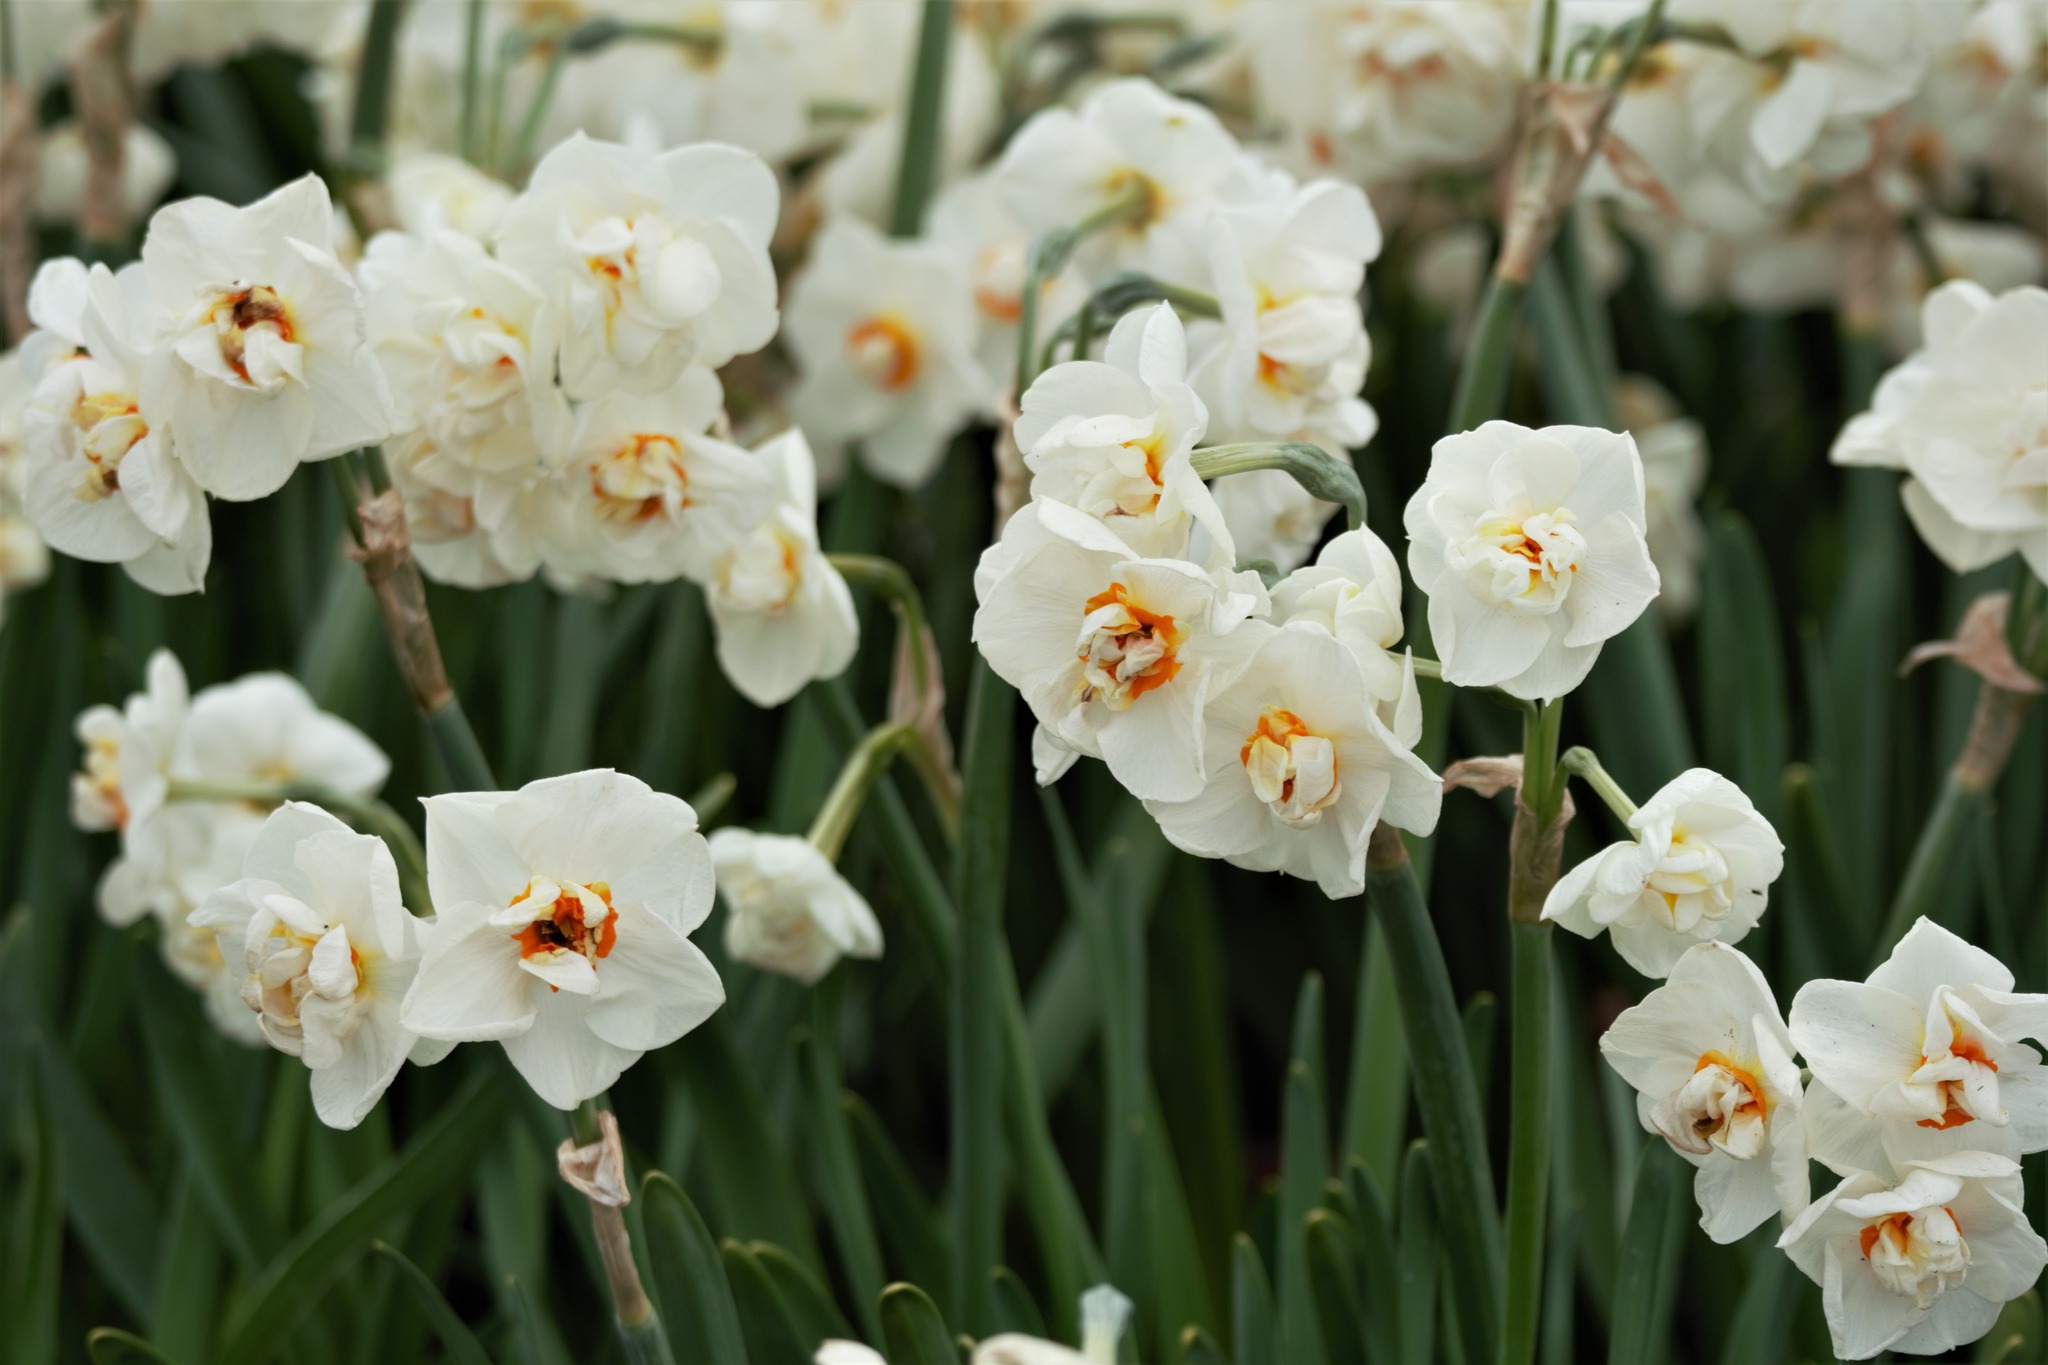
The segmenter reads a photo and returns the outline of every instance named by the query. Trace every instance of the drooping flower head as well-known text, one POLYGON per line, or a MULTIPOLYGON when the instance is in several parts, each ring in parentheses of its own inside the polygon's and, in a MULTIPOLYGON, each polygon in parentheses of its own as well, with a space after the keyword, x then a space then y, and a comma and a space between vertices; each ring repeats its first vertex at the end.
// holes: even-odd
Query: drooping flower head
POLYGON ((1807 1157, 1801 1122, 1802 1090, 1791 1039, 1766 980, 1745 954, 1722 943, 1709 941, 1686 950, 1663 984, 1621 1015, 1600 1039, 1602 1054, 1637 1092, 1640 1121, 1698 1169, 1693 1185, 1704 1231, 1716 1242, 1733 1242, 1773 1216, 1795 1217, 1808 1204, 1807 1157))
POLYGON ((720 893, 728 909, 724 940, 731 957, 814 985, 844 956, 879 958, 883 948, 881 928, 867 902, 842 876, 825 853, 807 839, 728 827, 715 831, 708 842, 720 893))
POLYGON ((1680 775, 1644 803, 1627 822, 1635 839, 1616 843, 1567 872, 1549 892, 1541 917, 1586 938, 1607 930, 1617 951, 1645 976, 1664 977, 1688 949, 1701 941, 1739 942, 1754 926, 1766 907, 1769 887, 1783 869, 1783 847, 1772 828, 1735 784, 1708 769, 1692 769, 1680 775))

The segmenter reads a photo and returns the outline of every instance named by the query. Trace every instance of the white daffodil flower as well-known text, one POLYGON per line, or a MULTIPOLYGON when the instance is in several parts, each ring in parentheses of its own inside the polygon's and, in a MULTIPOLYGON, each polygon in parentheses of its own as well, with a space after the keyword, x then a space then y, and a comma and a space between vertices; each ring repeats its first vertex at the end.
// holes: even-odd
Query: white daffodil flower
POLYGON ((1782 172, 1811 155, 1824 174, 1856 171, 1870 156, 1870 122, 1909 99, 1926 70, 1929 54, 1914 0, 1678 0, 1670 7, 1673 18, 1715 23, 1749 60, 1746 70, 1695 94, 1695 118, 1703 128, 1728 119, 1747 135, 1748 148, 1766 174, 1782 172))
POLYGON ((1711 940, 1686 950, 1664 983, 1619 1016, 1599 1041, 1608 1062, 1638 1093, 1637 1111, 1645 1130, 1660 1135, 1697 1170, 1694 1187, 1702 1228, 1715 1243, 1735 1242, 1774 1215, 1795 1218, 1809 1202, 1800 1074, 1791 1039, 1766 979, 1744 953, 1711 940))
POLYGON ((310 174, 243 208, 199 196, 171 204, 153 216, 141 250, 144 273, 165 331, 144 376, 141 406, 169 431, 176 457, 208 493, 232 500, 256 499, 278 490, 299 464, 383 440, 392 430, 391 395, 365 341, 363 305, 354 281, 335 255, 333 208, 323 181, 310 174))
POLYGON ((1054 106, 1034 114, 1010 140, 994 170, 996 180, 1012 212, 1033 235, 1081 223, 1130 195, 1138 198, 1132 217, 1082 248, 1084 255, 1171 279, 1192 279, 1201 258, 1200 227, 1238 166, 1239 146, 1206 107, 1168 94, 1147 79, 1129 77, 1100 84, 1073 110, 1054 106))
POLYGON ((1985 1335, 2004 1303, 2028 1291, 2048 1264, 2048 1245, 2029 1225, 2023 1209, 2020 1167, 2008 1158, 1984 1152, 1965 1152, 1907 1164, 1896 1183, 1869 1172, 1850 1176, 1807 1208, 1777 1243, 1810 1279, 1819 1284, 1837 1358, 1865 1359, 1887 1350, 1913 1354, 1940 1354, 1985 1335))
POLYGON ((995 402, 997 382, 976 359, 977 312, 967 272, 950 251, 926 241, 893 242, 859 219, 843 216, 831 218, 812 240, 808 261, 791 283, 785 337, 802 376, 789 401, 794 415, 822 450, 835 451, 857 441, 863 461, 876 477, 903 487, 918 487, 936 470, 951 436, 995 402))
MULTIPOLYGON (((35 204, 36 216, 47 221, 72 223, 77 220, 89 176, 90 158, 83 126, 75 120, 65 120, 44 130, 38 151, 39 181, 35 204)), ((122 210, 130 220, 147 217, 176 179, 178 164, 175 151, 163 137, 145 123, 129 123, 122 132, 120 185, 122 210)))
POLYGON ((843 956, 879 958, 883 950, 882 930, 866 900, 840 874, 830 858, 808 839, 726 827, 711 834, 708 846, 720 894, 728 909, 723 945, 732 958, 784 975, 809 986, 822 979, 843 956))
POLYGON ((5 596, 40 584, 49 574, 49 552, 46 544, 23 508, 27 472, 22 429, 26 408, 34 387, 19 350, 0 354, 0 613, 4 613, 5 596))
POLYGON ((1187 552, 1191 529, 1199 523, 1208 532, 1210 562, 1229 567, 1237 555, 1215 499, 1192 466, 1191 454, 1207 430, 1207 408, 1186 382, 1186 335, 1172 307, 1163 303, 1128 312, 1114 326, 1101 361, 1079 360, 1056 365, 1042 372, 1024 394, 1014 436, 1032 477, 1033 498, 1050 498, 1097 518, 1139 555, 1177 557, 1187 552))
POLYGON ((1254 574, 1209 573, 1184 560, 1142 558, 1097 520, 1057 502, 1039 498, 1010 518, 1000 542, 985 551, 977 573, 978 607, 972 637, 996 673, 1019 690, 1041 724, 1072 750, 1103 758, 1119 781, 1142 799, 1179 802, 1202 790, 1205 701, 1244 665, 1267 626, 1246 619, 1267 606, 1254 574))
POLYGON ((1864 981, 1810 980, 1792 1001, 1791 1033, 1816 1080, 1842 1101, 1822 1113, 1830 1122, 1816 1137, 1817 1154, 1839 1166, 1853 1162, 1877 1170, 1873 1147, 1895 1163, 1970 1149, 2014 1156, 2048 1148, 2048 1069, 2024 1039, 2048 1041, 2048 995, 2015 993, 2013 974, 1989 954, 1922 917, 1902 939, 1889 958, 1864 981))
POLYGON ((1389 0, 1368 6, 1284 5, 1244 9, 1241 24, 1259 104, 1290 129, 1302 159, 1317 170, 1340 169, 1356 180, 1377 181, 1484 159, 1505 138, 1514 122, 1519 92, 1527 77, 1529 9, 1511 0, 1488 0, 1448 5, 1429 0, 1389 0))
POLYGON ((1285 470, 1267 469, 1234 475, 1220 480, 1210 489, 1240 560, 1266 560, 1284 575, 1306 563, 1339 506, 1313 497, 1285 470))
POLYGON ((705 143, 654 154, 577 135, 555 146, 535 168, 525 192, 506 211, 496 240, 500 259, 520 271, 563 309, 561 380, 573 399, 599 398, 622 387, 638 394, 670 389, 690 365, 711 369, 765 346, 777 330, 776 283, 766 250, 780 206, 776 176, 758 156, 734 147, 705 143))
POLYGON ((703 922, 713 902, 713 866, 688 804, 611 770, 594 770, 531 783, 517 792, 459 793, 426 798, 428 881, 439 919, 401 1013, 402 1024, 423 1036, 456 1041, 498 1040, 528 1083, 549 1103, 566 1110, 607 1088, 646 1051, 667 1045, 702 1023, 725 998, 716 970, 686 935, 703 922))
POLYGON ((24 342, 24 355, 39 375, 22 422, 24 510, 48 544, 79 559, 122 563, 132 579, 161 594, 197 592, 211 557, 211 530, 205 498, 191 476, 174 456, 163 409, 142 399, 154 338, 148 333, 149 306, 142 267, 129 266, 118 275, 68 258, 46 262, 38 271, 29 291, 29 314, 40 330, 24 342))
POLYGON ((1429 599, 1429 620, 1446 681, 1460 686, 1495 686, 1529 700, 1561 697, 1583 682, 1605 641, 1630 626, 1658 592, 1659 578, 1647 552, 1644 482, 1641 460, 1631 437, 1594 428, 1559 425, 1536 431, 1500 420, 1437 441, 1427 479, 1405 507, 1409 571, 1429 599))
POLYGON ((366 295, 369 339, 394 397, 397 434, 385 444, 387 458, 437 486, 464 492, 479 474, 532 478, 561 459, 571 420, 568 403, 555 380, 560 315, 528 280, 492 258, 470 237, 445 229, 426 236, 383 232, 371 241, 359 270, 366 295))
POLYGON ((1645 976, 1663 978, 1690 948, 1701 941, 1739 942, 1755 925, 1767 906, 1768 888, 1783 870, 1783 846, 1772 828, 1735 784, 1710 770, 1695 767, 1666 784, 1627 820, 1635 840, 1616 843, 1565 873, 1548 895, 1541 917, 1588 939, 1606 930, 1620 955, 1645 976))
POLYGON ((1969 572, 2018 551, 2036 575, 2048 579, 2048 290, 2026 285, 1995 297, 1976 284, 1956 280, 1933 291, 1923 305, 1924 348, 1882 377, 1869 411, 1850 421, 1830 451, 1834 463, 1905 469, 1911 476, 1901 491, 1908 515, 1928 546, 1955 572, 1969 572))
POLYGON ((288 784, 296 782, 319 784, 357 798, 374 795, 389 775, 390 760, 366 735, 345 720, 321 710, 298 680, 281 673, 259 673, 201 690, 192 702, 171 776, 203 782, 288 784))
POLYGON ((811 681, 838 676, 851 663, 859 644, 859 619, 847 584, 820 549, 816 521, 816 471, 814 457, 801 429, 792 428, 755 449, 754 456, 774 479, 779 499, 764 523, 712 565, 705 587, 707 605, 716 630, 716 653, 721 667, 738 692, 756 705, 767 709, 787 701, 811 681))
POLYGON ((1332 449, 1364 446, 1378 422, 1360 395, 1370 353, 1360 302, 1366 263, 1379 256, 1380 226, 1360 188, 1324 178, 1297 188, 1285 181, 1285 196, 1219 209, 1210 222, 1209 260, 1222 320, 1193 381, 1215 412, 1218 427, 1246 440, 1288 439, 1309 428, 1322 433, 1332 449))
MULTIPOLYGON (((1017 335, 1032 235, 1006 204, 994 173, 984 171, 950 184, 932 204, 927 235, 934 244, 947 248, 966 268, 978 322, 977 358, 992 378, 1015 374, 1017 335)), ((1042 281, 1036 317, 1037 339, 1042 346, 1087 297, 1088 290, 1077 268, 1069 262, 1054 278, 1042 281)))
POLYGON ((666 582, 685 575, 698 580, 765 522, 775 506, 777 491, 774 475, 749 451, 707 433, 720 414, 723 398, 718 379, 707 370, 691 368, 665 393, 641 394, 621 390, 579 406, 564 473, 573 546, 565 550, 561 567, 623 582, 666 582))
POLYGON ((447 1047, 420 1039, 399 1023, 400 1002, 415 976, 426 926, 401 905, 397 871, 388 847, 376 836, 357 833, 319 807, 288 801, 269 815, 247 853, 240 879, 214 892, 187 920, 191 927, 215 932, 224 961, 241 975, 240 994, 273 1047, 302 1059, 310 1071, 314 1110, 329 1127, 352 1129, 370 1112, 407 1058, 438 1060, 447 1047))
POLYGON ((1442 780, 1380 721, 1354 655, 1326 631, 1302 623, 1270 631, 1243 671, 1208 698, 1202 717, 1206 785, 1189 800, 1145 804, 1175 847, 1258 871, 1279 871, 1315 882, 1332 900, 1357 895, 1364 889, 1367 842, 1378 821, 1425 835, 1434 829, 1442 800, 1442 780))
POLYGON ((71 810, 73 825, 86 831, 119 831, 123 851, 101 880, 98 899, 102 916, 115 925, 131 924, 154 907, 150 889, 163 881, 174 846, 188 846, 194 831, 165 808, 172 765, 177 755, 190 704, 186 677, 175 655, 160 648, 148 659, 146 691, 129 696, 120 711, 108 705, 91 706, 78 717, 74 731, 84 749, 82 768, 71 780, 71 810))
MULTIPOLYGON (((1421 704, 1410 656, 1393 652, 1403 634, 1402 579, 1394 553, 1368 528, 1360 527, 1333 538, 1318 555, 1314 565, 1295 569, 1272 588, 1273 620, 1279 624, 1316 626, 1346 647, 1359 665, 1367 699, 1399 744, 1412 748, 1421 737, 1421 704)), ((1226 489, 1238 476, 1220 482, 1226 489)))

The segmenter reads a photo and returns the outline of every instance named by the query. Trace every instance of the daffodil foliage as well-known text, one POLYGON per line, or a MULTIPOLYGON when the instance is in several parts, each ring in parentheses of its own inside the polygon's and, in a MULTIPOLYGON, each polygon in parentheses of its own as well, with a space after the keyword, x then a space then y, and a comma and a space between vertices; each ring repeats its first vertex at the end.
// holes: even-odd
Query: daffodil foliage
POLYGON ((0 1362, 1018 1365, 2039 1358, 2048 1350, 2048 584, 2048 10, 2035 0, 1259 0, 1233 4, 411 0, 0 0, 0 1288, 0 1362))

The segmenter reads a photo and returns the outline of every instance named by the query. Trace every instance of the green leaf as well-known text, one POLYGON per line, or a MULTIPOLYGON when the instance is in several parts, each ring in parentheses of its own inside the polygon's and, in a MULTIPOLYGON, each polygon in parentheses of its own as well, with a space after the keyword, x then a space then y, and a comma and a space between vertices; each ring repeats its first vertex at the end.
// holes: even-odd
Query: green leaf
POLYGON ((1012 1332, 1045 1339, 1047 1330, 1043 1316, 1023 1281, 1008 1266, 997 1266, 991 1275, 991 1288, 997 1331, 1012 1332))
POLYGON ((1353 1160, 1346 1167, 1345 1187, 1351 1207, 1350 1213, 1356 1233, 1360 1280, 1364 1293, 1363 1318, 1364 1341, 1374 1359, 1389 1362, 1405 1358, 1399 1354, 1403 1326, 1410 1309, 1403 1295, 1402 1272, 1393 1222, 1376 1181, 1363 1163, 1353 1160))
POLYGON ((747 1357, 739 1316, 720 1252, 693 1203, 677 1182, 661 1172, 649 1172, 642 1182, 643 1222, 652 1281, 662 1318, 667 1325, 679 1359, 687 1361, 729 1361, 744 1365, 747 1357))
POLYGON ((482 1070, 475 1072, 401 1150, 383 1162, 288 1243, 252 1283, 247 1304, 221 1358, 221 1365, 257 1365, 272 1358, 290 1338, 292 1330, 379 1230, 463 1170, 496 1127, 505 1091, 502 1079, 482 1070))
POLYGON ((1701 577, 1702 587, 1698 627, 1704 750, 1707 764, 1735 781, 1771 820, 1776 821, 1778 784, 1790 751, 1790 700, 1770 572, 1753 530, 1739 512, 1726 508, 1715 517, 1701 577))
POLYGON ((1280 1359, 1271 1291, 1263 1263, 1251 1238, 1240 1231, 1233 1239, 1232 1286, 1233 1358, 1235 1365, 1276 1365, 1280 1359))
POLYGON ((877 1305, 884 1278, 881 1254, 866 1188, 860 1175, 841 1098, 840 1017, 846 973, 842 970, 831 973, 812 990, 813 1025, 805 1046, 806 1093, 810 1115, 810 1135, 820 1171, 823 1200, 850 1291, 861 1308, 863 1326, 870 1338, 879 1334, 877 1305))
POLYGON ((181 1161, 166 1211, 164 1234, 157 1250, 158 1296, 149 1319, 153 1339, 173 1358, 196 1361, 213 1359, 221 1287, 222 1249, 212 1221, 205 1209, 193 1178, 181 1161))
POLYGON ((1150 1243, 1149 1256, 1159 1359, 1170 1355, 1176 1343, 1170 1323, 1211 1326, 1217 1323, 1198 1255, 1198 1235, 1156 1093, 1149 1093, 1141 1154, 1145 1167, 1144 1227, 1150 1243))
POLYGON ((726 1013, 720 1012, 665 1051, 684 1081, 700 1119, 698 1149, 707 1179, 701 1187, 712 1201, 712 1214, 726 1234, 770 1241, 794 1251, 810 1265, 820 1265, 809 1213, 798 1181, 750 1071, 740 1057, 726 1013))
POLYGON ((1482 1096, 1490 1091, 1492 1064, 1498 1027, 1498 1001, 1492 992, 1482 990, 1474 993, 1467 1001, 1461 1016, 1462 1032, 1476 1084, 1482 1096))
POLYGON ((1794 1315, 1806 1286, 1811 1283, 1788 1257, 1777 1253, 1774 1246, 1758 1245, 1748 1262, 1748 1278, 1736 1307, 1720 1358, 1723 1365, 1750 1365, 1754 1362, 1786 1357, 1794 1315))
POLYGON ((1358 994, 1354 1015, 1350 1072, 1346 1088, 1342 1156, 1361 1159, 1383 1187, 1395 1179, 1407 1122, 1408 1076, 1392 967, 1381 926, 1369 918, 1363 928, 1358 994))
POLYGON ((124 1330, 110 1327, 97 1327, 86 1334, 86 1353, 94 1365, 131 1365, 135 1362, 147 1362, 151 1365, 177 1365, 173 1358, 146 1340, 124 1330))
POLYGON ((1609 1348, 1609 1365, 1644 1365, 1664 1358, 1668 1335, 1669 1296, 1660 1292, 1669 1279, 1677 1245, 1678 1197, 1683 1191, 1683 1176, 1689 1172, 1663 1141, 1646 1142, 1638 1163, 1629 1219, 1622 1240, 1614 1319, 1609 1348))
POLYGON ((894 1142, 865 1101, 851 1091, 843 1091, 840 1099, 849 1119, 863 1181, 872 1199, 880 1234, 893 1261, 917 1280, 941 1281, 946 1274, 946 1247, 928 1200, 894 1142))
POLYGON ((491 1365, 489 1358, 473 1334, 447 1302, 439 1289, 417 1265, 396 1248, 381 1241, 372 1242, 372 1253, 383 1258, 394 1267, 400 1280, 409 1290, 442 1343, 448 1358, 455 1365, 491 1365))
MULTIPOLYGON (((1319 1347, 1326 1345, 1329 1360, 1350 1362, 1367 1360, 1363 1299, 1359 1263, 1360 1248, 1357 1232, 1341 1214, 1326 1208, 1311 1209, 1303 1225, 1307 1278, 1312 1288, 1312 1303, 1319 1319, 1321 1333, 1319 1347)), ((1289 1359, 1306 1359, 1289 1346, 1289 1359)))
POLYGON ((906 238, 918 236, 938 175, 946 113, 947 76, 952 43, 953 5, 945 0, 927 0, 923 6, 911 88, 905 116, 889 227, 893 237, 906 238))
POLYGON ((825 1338, 853 1338, 855 1331, 818 1277, 788 1252, 770 1243, 756 1241, 748 1248, 766 1273, 790 1316, 800 1326, 802 1336, 813 1346, 825 1338))
POLYGON ((760 1258, 752 1250, 729 1238, 720 1247, 725 1273, 732 1290, 747 1348, 748 1359, 766 1362, 796 1362, 809 1360, 819 1338, 807 1336, 806 1330, 781 1294, 760 1258))
POLYGON ((1400 1304, 1400 1356, 1402 1361, 1427 1361, 1434 1357, 1439 1241, 1433 1190, 1430 1153, 1426 1140, 1419 1139, 1410 1144, 1402 1166, 1399 1217, 1400 1250, 1398 1300, 1400 1304))
POLYGON ((158 1266, 154 1258, 161 1236, 157 1204, 104 1115, 78 1079, 67 1057, 46 1039, 36 1068, 50 1120, 65 1153, 65 1198, 69 1219, 90 1259, 125 1308, 138 1322, 151 1323, 157 1300, 158 1266))
POLYGON ((136 986, 147 1025, 140 1028, 155 1090, 204 1203, 231 1254, 246 1276, 257 1275, 276 1240, 275 1230, 234 1170, 236 1146, 221 1121, 230 1111, 206 1059, 204 1047, 215 1044, 214 1030, 200 1018, 196 1002, 160 968, 147 965, 138 975, 136 986), (185 1039, 202 1040, 201 1048, 182 1044, 185 1039))
POLYGON ((1605 764, 1622 786, 1640 800, 1695 764, 1690 729, 1668 643, 1654 612, 1647 612, 1605 644, 1575 703, 1575 714, 1582 717, 1605 764))
POLYGON ((951 1295, 957 1314, 970 1332, 984 1332, 991 1316, 987 1279, 1000 1255, 1003 1146, 1004 1029, 1001 975, 1004 945, 1002 918, 1009 844, 1016 693, 977 658, 970 687, 965 728, 961 817, 952 881, 959 918, 959 945, 952 982, 949 1069, 952 1198, 951 1295))
POLYGON ((1495 1350, 1502 1269, 1500 1229, 1485 1127, 1472 1065, 1443 954, 1411 866, 1404 857, 1392 866, 1368 867, 1367 897, 1387 936, 1418 1107, 1430 1146, 1440 1226, 1449 1255, 1452 1315, 1481 1354, 1495 1350))
POLYGON ((885 1354, 892 1365, 958 1365, 959 1353, 945 1321, 929 1296, 915 1285, 898 1282, 886 1287, 881 1298, 880 1313, 884 1330, 885 1354))
POLYGON ((1503 1359, 1513 1365, 1524 1365, 1533 1358, 1544 1287, 1542 1268, 1547 1245, 1547 1207, 1551 1169, 1552 1058, 1555 1044, 1552 1017, 1554 927, 1540 922, 1511 924, 1512 986, 1510 1137, 1506 1215, 1507 1263, 1503 1359))
POLYGON ((1282 1356, 1290 1362, 1312 1362, 1324 1359, 1324 1343, 1307 1261, 1306 1220, 1320 1202, 1329 1171, 1326 1122, 1321 1081, 1323 1065, 1322 978, 1312 971, 1303 977, 1294 1018, 1292 1054, 1286 1073, 1281 1136, 1282 1157, 1276 1256, 1282 1356))
MULTIPOLYGON (((56 1336, 62 1251, 62 1156, 45 1102, 37 1095, 28 1096, 27 1148, 21 1152, 10 1200, 13 1206, 6 1231, 10 1239, 0 1300, 11 1306, 8 1328, 12 1365, 39 1365, 56 1359, 56 1336)), ((19 942, 26 923, 26 912, 16 912, 9 937, 19 942)))

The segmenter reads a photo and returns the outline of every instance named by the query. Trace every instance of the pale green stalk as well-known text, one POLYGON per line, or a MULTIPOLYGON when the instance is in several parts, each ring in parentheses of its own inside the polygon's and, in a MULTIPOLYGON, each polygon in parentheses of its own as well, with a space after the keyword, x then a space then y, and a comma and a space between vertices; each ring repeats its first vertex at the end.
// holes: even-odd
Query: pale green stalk
POLYGON ((1345 507, 1348 530, 1363 526, 1367 510, 1365 495, 1354 465, 1347 459, 1340 458, 1315 445, 1298 442, 1263 442, 1215 446, 1195 451, 1191 460, 1196 473, 1205 479, 1276 468, 1289 474, 1302 488, 1316 498, 1345 507))
POLYGON ((953 0, 924 0, 890 222, 891 235, 903 239, 917 236, 937 178, 944 124, 944 104, 950 54, 953 0))
POLYGON ((1033 241, 1027 259, 1027 268, 1019 298, 1017 338, 1018 349, 1015 394, 1020 400, 1037 374, 1036 334, 1038 313, 1044 282, 1058 275, 1078 247, 1089 238, 1111 228, 1139 219, 1148 209, 1149 195, 1143 182, 1132 181, 1095 212, 1072 227, 1051 229, 1033 241))
POLYGON ((1565 771, 1578 777, 1594 790, 1604 803, 1624 824, 1634 816, 1638 807, 1605 768, 1592 750, 1583 746, 1574 746, 1563 754, 1560 764, 1565 771))
POLYGON ((805 837, 835 863, 874 783, 881 777, 897 754, 918 741, 915 729, 906 723, 888 723, 874 728, 848 756, 833 787, 821 807, 805 837))

